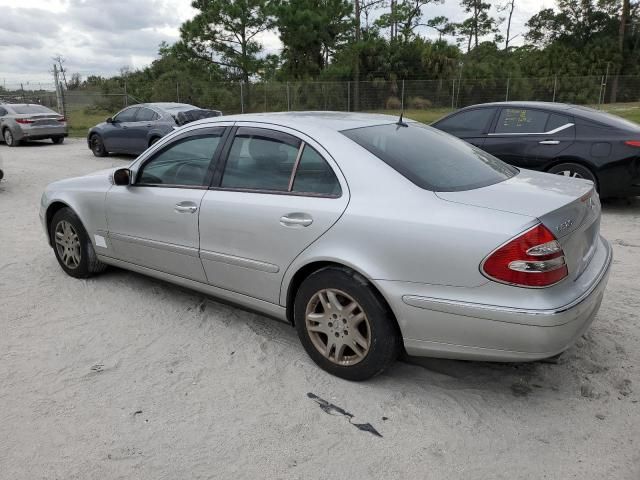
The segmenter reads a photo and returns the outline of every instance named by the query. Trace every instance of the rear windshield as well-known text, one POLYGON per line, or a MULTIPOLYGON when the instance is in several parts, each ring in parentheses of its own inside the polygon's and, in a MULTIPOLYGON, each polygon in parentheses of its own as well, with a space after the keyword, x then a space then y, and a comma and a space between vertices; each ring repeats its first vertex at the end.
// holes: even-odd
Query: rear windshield
POLYGON ((42 113, 53 114, 56 113, 46 107, 39 105, 29 105, 19 106, 15 105, 10 107, 16 114, 38 114, 42 113))
POLYGON ((438 130, 416 123, 409 123, 407 127, 391 124, 360 128, 342 131, 343 134, 379 158, 421 188, 433 191, 462 191, 495 184, 510 178, 517 174, 518 170, 508 165, 487 153, 465 142, 438 130))
POLYGON ((580 115, 585 118, 611 127, 623 129, 625 130, 640 131, 640 127, 638 124, 609 113, 582 106, 575 106, 572 110, 579 112, 580 115))

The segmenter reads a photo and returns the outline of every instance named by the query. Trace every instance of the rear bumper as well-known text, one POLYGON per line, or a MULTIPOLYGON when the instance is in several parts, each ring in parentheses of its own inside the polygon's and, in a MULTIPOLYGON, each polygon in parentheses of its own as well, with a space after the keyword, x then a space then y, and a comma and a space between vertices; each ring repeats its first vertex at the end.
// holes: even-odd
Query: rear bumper
POLYGON ((53 137, 68 137, 68 130, 67 126, 48 126, 41 126, 21 127, 13 132, 15 139, 19 141, 24 140, 34 140, 45 139, 53 137))
POLYGON ((607 283, 612 257, 612 249, 606 240, 601 239, 601 244, 589 267, 591 281, 572 301, 560 307, 548 309, 525 309, 506 306, 489 305, 450 299, 428 297, 417 295, 401 295, 401 300, 391 302, 403 332, 405 347, 410 355, 494 361, 523 361, 547 358, 562 352, 572 345, 591 325, 599 309, 607 283))

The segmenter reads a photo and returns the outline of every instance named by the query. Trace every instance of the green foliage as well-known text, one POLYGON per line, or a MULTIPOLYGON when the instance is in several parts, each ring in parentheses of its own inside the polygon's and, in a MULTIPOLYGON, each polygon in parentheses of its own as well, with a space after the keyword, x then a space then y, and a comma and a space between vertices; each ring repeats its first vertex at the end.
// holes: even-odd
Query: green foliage
POLYGON ((275 11, 277 19, 276 23, 283 46, 282 55, 283 64, 282 69, 286 76, 291 79, 316 78, 327 66, 336 49, 344 45, 353 26, 351 2, 344 0, 282 0, 277 4, 275 11))

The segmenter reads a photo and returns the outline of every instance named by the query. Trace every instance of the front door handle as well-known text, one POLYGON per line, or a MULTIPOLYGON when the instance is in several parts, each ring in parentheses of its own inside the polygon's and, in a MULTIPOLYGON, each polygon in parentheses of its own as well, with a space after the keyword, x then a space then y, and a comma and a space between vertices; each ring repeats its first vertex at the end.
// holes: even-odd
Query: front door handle
POLYGON ((542 140, 544 141, 540 141, 539 144, 544 145, 556 145, 560 144, 560 141, 556 140, 542 140))
POLYGON ((313 223, 312 217, 307 214, 303 213, 292 213, 285 215, 280 218, 280 224, 287 227, 307 227, 313 223))
POLYGON ((178 213, 194 213, 196 212, 198 208, 196 204, 192 202, 184 201, 186 202, 181 202, 175 205, 175 211, 178 213))

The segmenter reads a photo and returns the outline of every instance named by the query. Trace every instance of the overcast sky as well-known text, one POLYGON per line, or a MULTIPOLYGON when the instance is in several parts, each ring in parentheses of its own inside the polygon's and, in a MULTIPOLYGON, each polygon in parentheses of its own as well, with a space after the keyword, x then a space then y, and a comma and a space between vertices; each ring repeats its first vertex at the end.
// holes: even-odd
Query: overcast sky
MULTIPOLYGON (((93 74, 107 76, 115 74, 124 66, 139 68, 146 66, 156 57, 160 42, 165 41, 172 43, 178 39, 180 23, 196 14, 188 0, 0 0, 0 83, 5 82, 7 86, 22 82, 51 83, 52 57, 59 54, 66 59, 67 74, 78 72, 84 77, 93 74)), ((553 6, 555 0, 516 0, 516 8, 512 25, 512 35, 523 33, 525 21, 540 9, 553 6)), ((424 20, 443 14, 455 22, 464 19, 465 15, 456 0, 446 0, 444 4, 429 6, 424 9, 424 20)), ((276 33, 265 33, 261 39, 266 52, 277 52, 281 46, 276 33)), ((522 41, 521 35, 512 42, 516 45, 522 41)), ((433 36, 432 32, 424 31, 425 36, 433 36)))

